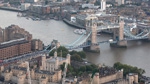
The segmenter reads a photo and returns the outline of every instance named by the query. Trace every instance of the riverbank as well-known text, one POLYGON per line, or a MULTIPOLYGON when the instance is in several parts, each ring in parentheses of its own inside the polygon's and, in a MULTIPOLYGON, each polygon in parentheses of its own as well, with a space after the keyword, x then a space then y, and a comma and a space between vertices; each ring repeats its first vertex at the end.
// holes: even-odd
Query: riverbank
POLYGON ((5 10, 17 12, 25 12, 23 10, 11 7, 0 7, 0 10, 5 10))

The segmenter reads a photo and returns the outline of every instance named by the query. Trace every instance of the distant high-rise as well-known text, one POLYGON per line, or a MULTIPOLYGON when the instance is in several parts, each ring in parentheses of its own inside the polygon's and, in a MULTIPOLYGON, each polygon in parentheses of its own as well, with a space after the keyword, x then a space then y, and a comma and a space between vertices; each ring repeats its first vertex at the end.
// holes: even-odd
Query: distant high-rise
POLYGON ((114 1, 118 3, 118 5, 120 5, 124 4, 124 2, 126 1, 122 0, 116 0, 114 1))
POLYGON ((101 10, 106 10, 106 0, 101 0, 101 10))

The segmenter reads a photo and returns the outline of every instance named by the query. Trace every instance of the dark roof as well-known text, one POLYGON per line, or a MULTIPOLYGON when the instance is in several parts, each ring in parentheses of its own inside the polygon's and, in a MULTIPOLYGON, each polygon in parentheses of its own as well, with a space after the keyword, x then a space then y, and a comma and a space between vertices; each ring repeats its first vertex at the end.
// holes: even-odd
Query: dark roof
POLYGON ((87 16, 86 14, 80 14, 76 16, 76 18, 84 20, 88 17, 87 16))
POLYGON ((28 41, 24 39, 20 40, 18 38, 17 40, 7 41, 9 42, 4 42, 0 44, 0 49, 12 46, 20 44, 28 43, 30 41, 28 41))
POLYGON ((27 68, 23 67, 14 66, 13 69, 25 71, 27 71, 27 68))
POLYGON ((114 68, 112 67, 100 67, 99 69, 99 73, 100 77, 102 77, 114 74, 118 71, 114 68))
POLYGON ((36 70, 35 73, 39 73, 43 74, 54 75, 55 73, 56 72, 52 72, 43 70, 36 70))

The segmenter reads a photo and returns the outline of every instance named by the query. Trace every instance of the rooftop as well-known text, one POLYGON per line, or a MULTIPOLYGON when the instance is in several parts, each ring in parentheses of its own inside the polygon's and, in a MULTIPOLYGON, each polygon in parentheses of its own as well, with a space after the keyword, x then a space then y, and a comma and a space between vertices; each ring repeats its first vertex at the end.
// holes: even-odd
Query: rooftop
POLYGON ((36 70, 35 72, 37 73, 50 75, 54 75, 55 73, 56 72, 52 72, 44 70, 36 70))
POLYGON ((66 60, 66 58, 60 57, 56 57, 58 58, 52 57, 54 58, 47 59, 47 62, 55 62, 57 58, 58 59, 60 63, 62 60, 66 60))
POLYGON ((23 67, 14 66, 13 69, 22 70, 23 71, 27 71, 27 68, 23 67))
POLYGON ((106 76, 114 74, 118 71, 112 67, 101 67, 100 66, 99 71, 100 78, 106 76))
POLYGON ((0 49, 8 47, 15 45, 26 43, 29 42, 24 38, 20 38, 22 39, 11 40, 6 42, 0 43, 0 49))
POLYGON ((75 17, 83 20, 86 20, 84 19, 88 16, 85 14, 80 14, 75 17))

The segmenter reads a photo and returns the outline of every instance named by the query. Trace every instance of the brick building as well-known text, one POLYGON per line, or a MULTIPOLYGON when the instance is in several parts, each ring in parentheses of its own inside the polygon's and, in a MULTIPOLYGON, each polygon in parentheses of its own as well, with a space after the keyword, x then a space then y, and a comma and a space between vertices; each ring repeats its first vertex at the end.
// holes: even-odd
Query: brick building
POLYGON ((2 36, 0 36, 0 38, 3 38, 3 42, 4 42, 17 39, 22 38, 28 38, 26 39, 30 41, 32 39, 32 35, 27 31, 26 31, 22 28, 18 27, 20 26, 15 25, 11 25, 9 26, 4 29, 3 29, 2 33, 3 32, 2 36))
POLYGON ((43 50, 43 42, 41 40, 37 39, 33 39, 31 42, 31 46, 32 44, 31 49, 32 51, 41 50, 43 50))
POLYGON ((20 38, 22 39, 18 39, 5 42, 1 43, 0 44, 0 59, 4 59, 12 57, 19 55, 20 55, 31 52, 31 42, 25 39, 26 38, 20 38))
POLYGON ((0 28, 0 43, 3 42, 3 30, 4 29, 0 28))
POLYGON ((42 41, 38 39, 39 40, 32 39, 32 34, 31 34, 27 31, 26 31, 22 28, 18 27, 20 26, 15 25, 11 25, 9 26, 4 29, 0 28, 0 59, 5 59, 20 55, 28 53, 32 51, 41 50, 43 49, 43 43, 42 41))

